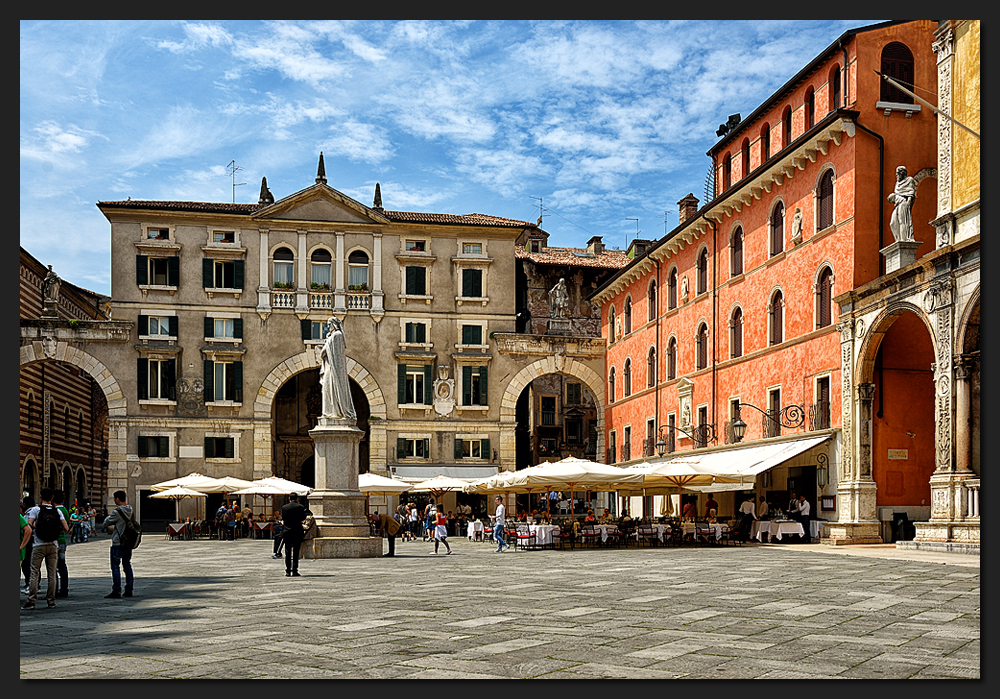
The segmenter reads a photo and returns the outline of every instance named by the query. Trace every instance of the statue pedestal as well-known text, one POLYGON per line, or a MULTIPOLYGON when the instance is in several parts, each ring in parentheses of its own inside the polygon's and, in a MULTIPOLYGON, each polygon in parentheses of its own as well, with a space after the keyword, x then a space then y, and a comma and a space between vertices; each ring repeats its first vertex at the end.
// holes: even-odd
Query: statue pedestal
POLYGON ((315 444, 315 472, 317 488, 308 496, 309 509, 314 513, 318 528, 318 536, 302 544, 301 554, 302 558, 347 558, 378 557, 382 555, 382 538, 371 537, 365 510, 365 495, 358 490, 359 444, 363 434, 350 420, 320 418, 318 426, 309 433, 315 444))
POLYGON ((548 321, 546 334, 563 336, 571 334, 571 323, 569 319, 565 318, 552 318, 548 321))
POLYGON ((898 241, 880 250, 880 252, 886 259, 886 274, 894 272, 915 262, 917 258, 917 250, 923 243, 916 241, 898 241))

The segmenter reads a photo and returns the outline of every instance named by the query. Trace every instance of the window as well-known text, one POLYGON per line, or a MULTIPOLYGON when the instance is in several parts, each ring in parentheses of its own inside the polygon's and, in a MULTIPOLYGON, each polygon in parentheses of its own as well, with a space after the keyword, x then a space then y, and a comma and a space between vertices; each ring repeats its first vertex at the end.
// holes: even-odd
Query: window
POLYGON ((617 462, 617 456, 616 433, 613 431, 609 431, 609 438, 606 462, 612 464, 617 462))
POLYGON ((610 372, 609 370, 608 387, 609 403, 613 403, 615 399, 616 395, 616 390, 615 385, 616 375, 615 377, 616 372, 614 367, 611 367, 610 372))
POLYGON ((556 423, 556 398, 553 396, 541 396, 540 403, 540 411, 541 425, 546 426, 554 426, 556 423))
POLYGON ((779 201, 771 212, 770 223, 771 256, 779 255, 784 249, 784 208, 783 203, 779 201))
POLYGON ((792 111, 790 106, 785 108, 783 116, 782 143, 782 149, 786 148, 790 145, 792 138, 791 139, 792 125, 792 111))
POLYGON ((742 275, 744 270, 743 257, 743 240, 744 236, 742 227, 737 227, 733 233, 730 246, 731 258, 731 276, 735 276, 742 275))
POLYGON ((419 266, 409 266, 405 268, 405 291, 406 295, 412 295, 421 296, 426 295, 426 268, 419 266))
POLYGON ((616 339, 615 332, 615 325, 616 317, 615 310, 614 306, 610 306, 609 309, 608 332, 609 342, 613 343, 616 339))
POLYGON ((653 387, 656 383, 656 373, 657 367, 656 348, 651 346, 647 355, 647 368, 646 372, 647 376, 647 387, 653 387))
POLYGON ((426 343, 426 324, 417 322, 406 322, 404 328, 404 338, 406 343, 413 343, 422 344, 426 343))
POLYGON ((348 289, 356 291, 368 291, 369 267, 369 256, 364 250, 357 250, 350 253, 348 257, 348 289))
POLYGON ((575 382, 567 382, 566 387, 566 397, 565 401, 567 405, 582 405, 582 384, 575 382))
POLYGON ((828 168, 821 177, 817 193, 818 203, 818 230, 822 230, 833 225, 834 219, 833 205, 834 203, 834 179, 832 170, 828 168))
POLYGON ((302 340, 306 341, 313 340, 324 340, 328 333, 329 328, 327 322, 323 321, 305 319, 301 321, 302 340))
POLYGON ((676 413, 669 413, 667 417, 667 422, 668 428, 665 437, 667 453, 673 453, 676 449, 676 413))
POLYGON ((490 439, 475 439, 455 438, 455 459, 490 459, 490 439))
POLYGON ((171 455, 169 446, 170 440, 169 436, 149 436, 141 435, 138 437, 137 450, 139 458, 167 458, 171 455))
POLYGON ((530 246, 530 252, 537 253, 541 252, 541 241, 537 240, 531 240, 529 244, 530 246))
POLYGON ((708 252, 706 247, 699 254, 697 260, 697 293, 700 294, 706 293, 708 289, 708 252))
POLYGON ((775 345, 780 344, 783 340, 783 296, 781 291, 776 291, 773 296, 768 308, 770 321, 769 324, 770 344, 775 345))
POLYGON ((294 288, 294 256, 291 250, 285 247, 276 249, 273 255, 273 280, 275 288, 294 288))
POLYGON ((697 369, 705 369, 708 365, 708 329, 706 324, 702 323, 699 327, 697 332, 696 341, 697 369))
POLYGON ((668 309, 673 309, 677 308, 678 276, 677 268, 675 267, 668 272, 668 300, 668 309))
POLYGON ((763 162, 769 159, 771 155, 770 148, 770 125, 766 123, 761 128, 760 136, 762 155, 761 161, 763 162))
POLYGON ((481 325, 462 325, 461 328, 463 345, 483 345, 483 329, 481 325))
POLYGON ((144 255, 136 255, 136 274, 137 284, 141 286, 158 286, 177 287, 179 280, 179 258, 175 256, 169 257, 152 257, 144 255))
POLYGON ((825 267, 820 274, 817 286, 817 328, 828 327, 832 322, 833 273, 829 267, 825 267))
POLYGON ((738 307, 733 311, 730 323, 730 356, 734 358, 742 356, 743 352, 743 314, 741 309, 738 307))
POLYGON ((833 111, 837 109, 841 106, 841 75, 840 66, 837 65, 832 68, 828 81, 829 85, 829 95, 830 101, 828 111, 833 111))
POLYGON ((311 266, 311 286, 315 288, 327 290, 331 288, 331 283, 332 255, 327 249, 317 249, 312 253, 310 258, 311 266))
POLYGON ((621 457, 623 461, 627 461, 631 459, 631 426, 625 426, 623 430, 623 439, 621 447, 621 457))
MULTIPOLYGON (((912 92, 914 88, 914 61, 912 53, 904 44, 897 42, 892 42, 883 49, 881 59, 881 73, 890 77, 912 92)), ((913 104, 914 100, 911 96, 900 90, 887 81, 883 80, 880 83, 880 101, 907 104, 913 104)))
POLYGON ((764 431, 766 437, 773 437, 780 436, 781 432, 781 426, 778 416, 781 410, 781 395, 780 388, 776 388, 768 391, 768 406, 769 414, 775 419, 764 419, 764 431))
POLYGON ((479 243, 463 243, 463 254, 473 254, 478 255, 482 254, 482 245, 479 243))
POLYGON ((462 270, 462 297, 473 298, 478 298, 483 296, 483 270, 467 268, 462 270))
POLYGON ((425 240, 407 240, 405 243, 405 250, 408 252, 425 252, 425 240))
POLYGON ((429 458, 429 439, 420 437, 399 437, 397 440, 397 459, 418 458, 424 459, 429 458))
POLYGON ((830 384, 830 376, 818 378, 816 381, 816 401, 810 412, 811 422, 811 428, 815 430, 824 429, 829 429, 831 425, 830 384))
POLYGON ((175 368, 176 364, 174 359, 153 359, 141 357, 137 359, 137 387, 139 400, 176 400, 175 385, 175 368))
POLYGON ((728 152, 724 157, 722 165, 722 179, 723 191, 728 190, 732 184, 732 167, 731 156, 728 152))
POLYGON ((229 339, 242 339, 243 335, 243 322, 241 318, 220 318, 206 317, 204 328, 206 338, 229 339))
POLYGON ((624 396, 627 397, 631 395, 632 389, 631 375, 632 373, 631 368, 632 366, 630 357, 625 362, 623 370, 623 384, 624 396))
POLYGON ((147 228, 147 238, 151 240, 169 240, 169 228, 147 228))
POLYGON ((231 244, 235 242, 235 232, 231 231, 215 231, 213 234, 213 243, 231 244))
POLYGON ((804 102, 805 120, 805 125, 806 131, 814 126, 815 114, 815 94, 813 89, 811 86, 807 91, 804 102))
POLYGON ((677 374, 677 345, 676 338, 671 337, 667 346, 667 363, 666 361, 667 380, 672 380, 676 378, 677 374))
POLYGON ((564 420, 565 434, 566 442, 570 444, 581 444, 583 441, 583 428, 582 421, 578 418, 568 417, 564 420))
POLYGON ((630 297, 626 297, 623 314, 624 318, 624 330, 625 334, 631 333, 632 329, 632 301, 630 297))
POLYGON ((243 260, 217 260, 205 258, 203 262, 203 286, 207 289, 242 289, 244 285, 244 274, 245 264, 243 260))
POLYGON ((205 361, 204 368, 205 402, 230 402, 241 403, 243 396, 242 384, 243 380, 243 361, 210 359, 205 361))
POLYGON ((417 366, 400 365, 398 367, 398 403, 406 405, 430 405, 433 401, 432 389, 433 389, 432 369, 431 365, 417 366))
POLYGON ((140 337, 161 338, 176 338, 178 331, 178 320, 176 316, 166 316, 138 315, 137 328, 140 337))
POLYGON ((647 320, 650 321, 657 319, 657 283, 655 279, 654 281, 650 283, 647 293, 647 320))
POLYGON ((750 171, 750 144, 749 139, 745 138, 742 143, 741 148, 741 177, 743 178, 747 177, 750 171))
POLYGON ((235 439, 231 437, 206 436, 204 439, 204 458, 231 459, 235 458, 235 439))
POLYGON ((482 366, 463 366, 463 405, 468 406, 488 406, 488 371, 486 365, 482 366))

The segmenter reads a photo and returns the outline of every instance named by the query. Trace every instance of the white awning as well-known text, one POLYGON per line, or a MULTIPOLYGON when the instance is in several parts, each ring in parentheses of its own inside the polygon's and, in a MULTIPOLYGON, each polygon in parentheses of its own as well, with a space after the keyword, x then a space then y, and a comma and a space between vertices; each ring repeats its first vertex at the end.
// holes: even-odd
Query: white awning
POLYGON ((474 466, 447 464, 449 465, 403 466, 390 466, 390 471, 393 478, 411 483, 417 483, 440 475, 470 481, 496 475, 499 467, 482 465, 474 466))
MULTIPOLYGON (((773 443, 741 447, 737 446, 699 454, 687 452, 674 458, 680 461, 696 464, 699 469, 711 473, 742 476, 746 477, 748 487, 752 487, 755 476, 771 468, 782 464, 830 439, 831 435, 825 434, 820 436, 806 437, 773 443)), ((738 489, 741 484, 735 484, 726 489, 738 489)))

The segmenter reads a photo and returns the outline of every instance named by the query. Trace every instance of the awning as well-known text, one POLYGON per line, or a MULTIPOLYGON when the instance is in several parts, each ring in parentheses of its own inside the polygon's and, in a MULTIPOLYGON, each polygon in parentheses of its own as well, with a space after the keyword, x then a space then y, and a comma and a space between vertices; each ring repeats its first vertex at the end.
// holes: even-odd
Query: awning
POLYGON ((447 465, 406 466, 390 466, 390 473, 393 478, 412 483, 417 483, 439 475, 471 481, 498 474, 498 466, 471 466, 449 464, 447 465))
MULTIPOLYGON (((778 442, 744 447, 735 446, 704 453, 686 452, 673 458, 679 461, 693 463, 701 470, 712 473, 742 476, 746 478, 747 487, 752 487, 755 476, 771 468, 782 464, 832 438, 828 433, 820 436, 805 437, 778 442)), ((741 484, 735 484, 725 489, 740 489, 741 484)))

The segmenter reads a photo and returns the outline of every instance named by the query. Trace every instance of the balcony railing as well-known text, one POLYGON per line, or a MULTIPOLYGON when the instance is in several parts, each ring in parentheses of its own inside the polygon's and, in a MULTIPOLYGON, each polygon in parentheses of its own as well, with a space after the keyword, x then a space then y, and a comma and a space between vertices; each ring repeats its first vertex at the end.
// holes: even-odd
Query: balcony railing
POLYGON ((621 461, 629 461, 631 458, 631 454, 630 443, 627 442, 621 445, 621 461))
POLYGON ((810 405, 809 411, 810 430, 818 430, 829 429, 831 425, 830 401, 820 401, 810 405))
POLYGON ((652 438, 647 438, 643 440, 642 448, 643 450, 643 456, 646 457, 655 456, 655 440, 652 438))
POLYGON ((311 309, 321 309, 328 310, 333 308, 333 294, 328 291, 311 291, 309 295, 309 304, 311 309))
POLYGON ((272 307, 283 308, 295 308, 295 292, 272 290, 270 296, 272 307))
POLYGON ((349 291, 347 294, 346 303, 348 310, 367 310, 371 309, 371 292, 349 291))

